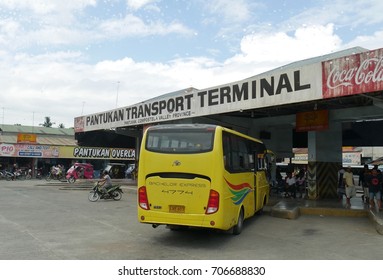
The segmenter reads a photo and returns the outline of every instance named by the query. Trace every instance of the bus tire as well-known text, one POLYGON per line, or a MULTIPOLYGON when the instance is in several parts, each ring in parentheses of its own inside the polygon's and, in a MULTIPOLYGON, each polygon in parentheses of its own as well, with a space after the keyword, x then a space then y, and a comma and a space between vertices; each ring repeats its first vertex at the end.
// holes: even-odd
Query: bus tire
POLYGON ((264 208, 266 204, 266 196, 263 201, 262 207, 257 211, 257 215, 262 215, 264 212, 264 208))
POLYGON ((244 220, 244 212, 242 207, 241 210, 239 214, 237 223, 233 228, 233 235, 238 235, 242 232, 243 228, 244 220))

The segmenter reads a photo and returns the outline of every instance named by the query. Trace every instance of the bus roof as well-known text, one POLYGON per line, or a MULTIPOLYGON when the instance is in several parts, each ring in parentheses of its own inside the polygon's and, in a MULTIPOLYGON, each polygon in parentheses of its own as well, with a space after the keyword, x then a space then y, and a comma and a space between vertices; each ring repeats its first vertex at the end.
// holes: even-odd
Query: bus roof
POLYGON ((148 128, 148 130, 152 130, 173 129, 205 129, 209 130, 210 129, 214 130, 218 128, 223 130, 243 137, 262 144, 264 142, 258 139, 242 133, 229 128, 227 128, 223 126, 211 124, 162 124, 160 125, 152 126, 148 128))

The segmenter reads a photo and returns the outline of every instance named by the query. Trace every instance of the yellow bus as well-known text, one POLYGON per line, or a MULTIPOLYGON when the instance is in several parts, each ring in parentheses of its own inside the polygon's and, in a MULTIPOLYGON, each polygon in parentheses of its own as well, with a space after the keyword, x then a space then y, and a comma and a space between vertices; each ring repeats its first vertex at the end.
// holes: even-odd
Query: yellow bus
POLYGON ((240 234, 243 228, 244 220, 261 211, 268 201, 269 195, 268 164, 266 147, 261 141, 222 126, 203 124, 177 124, 152 126, 145 131, 142 141, 138 173, 138 222, 150 224, 154 227, 161 225, 166 225, 173 229, 180 227, 198 227, 225 230, 232 230, 233 235, 240 234))

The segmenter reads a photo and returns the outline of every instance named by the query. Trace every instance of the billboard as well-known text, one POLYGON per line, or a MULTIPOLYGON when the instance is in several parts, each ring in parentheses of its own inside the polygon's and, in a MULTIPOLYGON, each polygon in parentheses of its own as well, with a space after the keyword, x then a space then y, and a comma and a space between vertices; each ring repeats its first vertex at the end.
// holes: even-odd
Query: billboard
POLYGON ((329 98, 345 96, 363 93, 375 92, 383 90, 383 49, 376 49, 378 50, 369 51, 323 62, 322 72, 323 84, 323 98, 329 98))

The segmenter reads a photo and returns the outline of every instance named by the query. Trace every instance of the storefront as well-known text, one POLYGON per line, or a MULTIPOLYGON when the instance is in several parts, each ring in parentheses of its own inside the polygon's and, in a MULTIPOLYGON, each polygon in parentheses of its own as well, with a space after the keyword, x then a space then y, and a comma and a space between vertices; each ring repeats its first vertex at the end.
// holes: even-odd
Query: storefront
POLYGON ((95 169, 101 169, 109 162, 134 162, 135 160, 135 150, 128 148, 104 148, 88 147, 68 146, 46 145, 18 144, 0 143, 0 156, 3 169, 8 169, 15 163, 21 168, 31 168, 34 170, 38 168, 42 168, 44 172, 48 172, 51 166, 59 164, 64 166, 67 170, 74 162, 87 162, 92 164, 95 169))
POLYGON ((10 170, 14 164, 23 169, 32 169, 33 175, 37 169, 41 169, 43 174, 47 174, 52 166, 60 164, 67 170, 74 162, 84 162, 91 163, 96 171, 103 169, 108 163, 113 162, 128 164, 134 163, 136 158, 136 151, 132 148, 87 147, 79 146, 74 138, 74 133, 73 129, 65 129, 4 125, 1 127, 0 142, 0 169, 5 169, 10 170))

